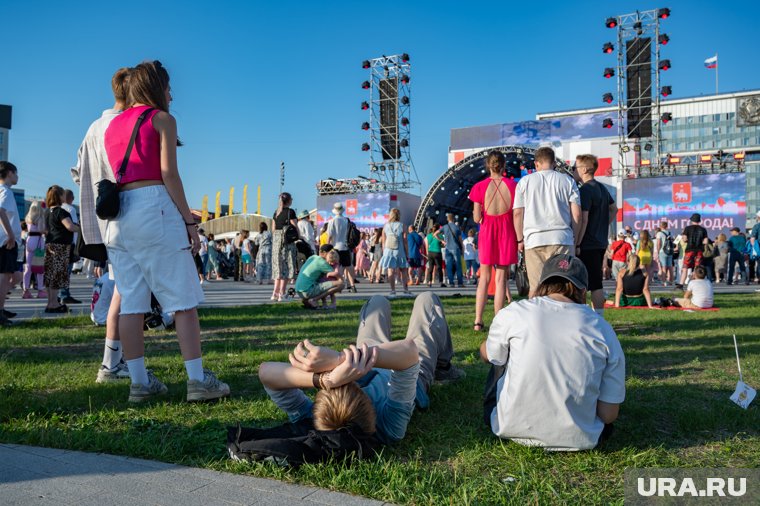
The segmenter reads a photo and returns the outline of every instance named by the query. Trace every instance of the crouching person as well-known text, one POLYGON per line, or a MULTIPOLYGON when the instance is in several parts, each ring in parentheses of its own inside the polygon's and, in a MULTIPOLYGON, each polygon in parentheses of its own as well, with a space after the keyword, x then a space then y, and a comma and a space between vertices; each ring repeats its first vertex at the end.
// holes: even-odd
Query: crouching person
MULTIPOLYGON (((320 461, 318 450, 315 457, 310 451, 329 440, 324 434, 350 433, 349 441, 370 437, 380 444, 391 444, 403 439, 415 405, 425 409, 429 404, 428 390, 435 381, 451 381, 464 377, 464 372, 449 363, 453 354, 452 340, 441 302, 435 294, 424 293, 417 296, 405 339, 391 342, 391 307, 386 297, 374 296, 361 309, 356 344, 340 352, 313 344, 306 340, 298 344, 289 356, 289 363, 264 362, 259 369, 259 377, 271 399, 287 414, 291 424, 315 428, 319 442, 307 445, 305 461, 320 461), (314 403, 301 389, 319 388, 314 403)), ((248 430, 249 440, 273 434, 248 430)), ((278 428, 274 434, 281 436, 283 432, 278 428)), ((238 440, 247 434, 239 431, 238 440)), ((290 443, 281 447, 292 448, 290 443)))
POLYGON ((321 309, 333 309, 337 306, 335 294, 342 291, 344 284, 342 278, 336 269, 339 263, 339 253, 329 244, 320 247, 319 254, 308 258, 301 268, 296 281, 295 289, 301 298, 304 306, 310 309, 317 309, 317 301, 321 301, 321 309), (328 306, 327 302, 328 296, 331 300, 328 306))
POLYGON ((570 451, 590 449, 611 435, 612 426, 625 395, 625 364, 623 352, 615 333, 608 323, 585 304, 588 275, 582 261, 568 255, 554 255, 544 265, 538 288, 533 298, 512 303, 498 313, 480 350, 483 360, 493 365, 487 381, 484 408, 485 422, 497 436, 526 445, 544 447, 548 450, 570 451))

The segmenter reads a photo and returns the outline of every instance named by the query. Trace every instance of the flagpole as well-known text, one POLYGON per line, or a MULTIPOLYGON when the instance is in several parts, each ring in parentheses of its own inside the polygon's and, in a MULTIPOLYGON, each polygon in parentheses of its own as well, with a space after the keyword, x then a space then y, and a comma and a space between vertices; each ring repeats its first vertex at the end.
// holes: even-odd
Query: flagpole
POLYGON ((716 85, 716 96, 719 92, 718 91, 718 79, 719 79, 718 75, 719 63, 718 54, 716 51, 716 65, 715 69, 716 85))

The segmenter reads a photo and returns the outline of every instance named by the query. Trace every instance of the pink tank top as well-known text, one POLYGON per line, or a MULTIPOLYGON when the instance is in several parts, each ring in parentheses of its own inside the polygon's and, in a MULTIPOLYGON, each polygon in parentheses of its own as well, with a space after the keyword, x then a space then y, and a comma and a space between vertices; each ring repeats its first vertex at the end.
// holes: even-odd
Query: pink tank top
MULTIPOLYGON (((160 137, 152 124, 152 118, 160 111, 156 109, 148 114, 138 131, 124 176, 121 180, 121 184, 144 180, 162 180, 160 161, 160 137)), ((128 109, 113 119, 106 130, 104 139, 105 147, 109 162, 115 177, 117 177, 135 125, 139 116, 149 106, 140 106, 128 109)))

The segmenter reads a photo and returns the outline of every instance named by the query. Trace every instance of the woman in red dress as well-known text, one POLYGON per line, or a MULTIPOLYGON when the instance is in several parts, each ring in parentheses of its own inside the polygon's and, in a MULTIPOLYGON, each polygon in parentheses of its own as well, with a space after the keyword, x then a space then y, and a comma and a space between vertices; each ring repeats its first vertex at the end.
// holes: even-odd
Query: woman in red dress
POLYGON ((503 177, 506 161, 504 154, 498 151, 491 151, 485 163, 490 173, 489 177, 478 183, 471 190, 469 198, 473 203, 473 220, 481 225, 478 240, 478 249, 480 265, 480 277, 477 289, 474 330, 479 331, 484 328, 482 317, 487 298, 487 292, 491 277, 491 269, 495 268, 495 281, 494 312, 497 313, 504 305, 505 297, 509 304, 512 299, 508 288, 509 282, 509 266, 517 263, 517 242, 513 219, 513 206, 516 183, 513 179, 503 177))

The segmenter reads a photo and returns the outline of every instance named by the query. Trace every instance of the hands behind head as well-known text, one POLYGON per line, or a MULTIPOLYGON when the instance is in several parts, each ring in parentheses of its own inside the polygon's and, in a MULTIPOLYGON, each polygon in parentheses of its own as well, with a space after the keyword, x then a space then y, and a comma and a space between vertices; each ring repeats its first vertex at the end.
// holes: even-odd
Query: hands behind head
POLYGON ((350 345, 349 349, 344 349, 342 353, 344 360, 329 373, 329 387, 333 388, 341 386, 357 380, 372 370, 377 359, 377 347, 368 348, 366 344, 362 344, 358 349, 355 345, 350 345))
POLYGON ((298 344, 289 355, 289 360, 292 366, 307 372, 317 373, 331 371, 341 363, 344 359, 344 354, 326 347, 315 346, 307 339, 298 344))

